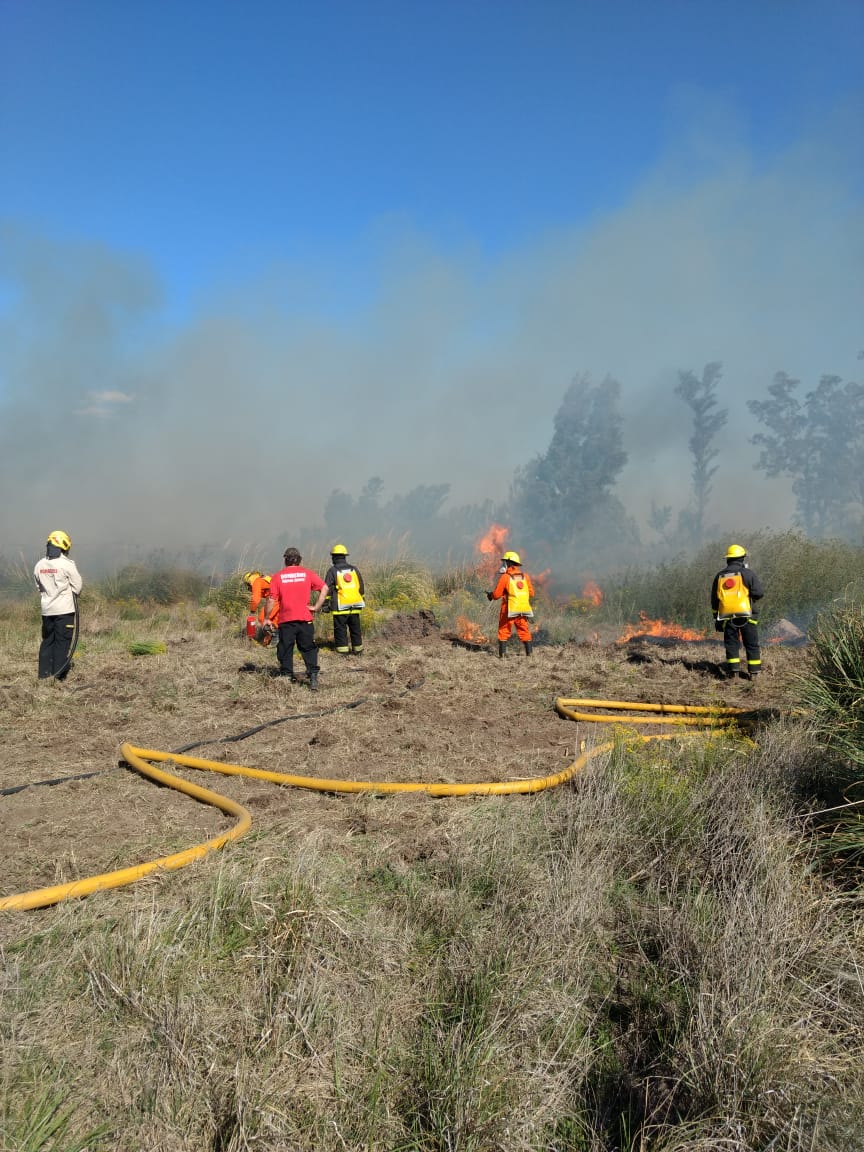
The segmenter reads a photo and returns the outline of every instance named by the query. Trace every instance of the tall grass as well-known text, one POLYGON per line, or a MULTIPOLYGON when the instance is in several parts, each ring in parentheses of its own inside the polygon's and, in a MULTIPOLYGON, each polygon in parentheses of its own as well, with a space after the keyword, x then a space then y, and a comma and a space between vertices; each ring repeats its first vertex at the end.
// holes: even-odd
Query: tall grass
MULTIPOLYGON (((764 532, 740 537, 751 564, 765 586, 766 595, 757 608, 763 625, 785 617, 805 629, 831 601, 844 596, 850 588, 864 588, 864 549, 840 540, 814 541, 794 532, 778 534, 764 532)), ((621 621, 636 620, 641 610, 652 618, 671 620, 690 627, 704 627, 710 620, 710 593, 712 577, 723 567, 728 538, 708 544, 692 556, 676 556, 663 563, 646 568, 632 567, 612 574, 603 581, 604 595, 603 616, 621 621)))
POLYGON ((208 581, 198 573, 190 570, 139 564, 124 567, 101 583, 100 591, 106 598, 116 601, 138 601, 167 606, 186 601, 201 602, 208 589, 208 581))
MULTIPOLYGON (((656 566, 631 566, 608 574, 601 580, 604 597, 602 607, 581 614, 565 604, 539 591, 536 600, 542 610, 540 623, 549 639, 564 641, 598 623, 619 625, 639 619, 640 614, 702 629, 710 622, 710 581, 722 565, 728 538, 705 545, 694 555, 677 555, 656 566)), ((758 608, 761 623, 767 626, 784 616, 806 630, 822 611, 850 594, 864 595, 864 549, 841 540, 813 541, 795 532, 777 533, 762 532, 740 538, 767 591, 758 608)), ((441 611, 446 621, 456 614, 447 607, 466 598, 482 613, 481 599, 485 584, 471 565, 453 565, 437 572, 402 550, 376 564, 362 565, 370 608, 367 623, 374 626, 374 610, 407 611, 432 608, 441 611)), ((194 571, 156 563, 128 565, 98 584, 85 583, 85 595, 96 593, 135 612, 135 605, 174 605, 188 600, 200 605, 206 598, 225 616, 242 617, 249 595, 238 572, 218 581, 208 580, 194 571)), ((30 578, 20 565, 0 559, 0 593, 20 597, 31 591, 30 578)))
POLYGON ((846 601, 821 617, 811 632, 811 658, 801 689, 802 702, 811 711, 813 727, 825 747, 864 772, 864 608, 860 602, 846 601))
POLYGON ((432 574, 426 566, 405 554, 383 563, 364 568, 363 573, 366 590, 366 602, 373 609, 384 608, 401 611, 433 608, 437 600, 435 584, 432 574))
POLYGON ((0 1031, 5 1098, 19 1101, 29 1090, 34 1064, 47 1060, 64 1110, 64 1148, 248 1149, 517 1152, 763 1152, 849 1152, 864 1126, 861 965, 855 923, 819 889, 804 836, 789 833, 781 740, 763 754, 720 740, 665 747, 655 754, 621 743, 606 765, 571 789, 516 803, 486 800, 440 813, 437 834, 409 858, 393 853, 387 837, 353 836, 334 849, 319 833, 242 842, 214 868, 189 873, 186 881, 117 893, 25 922, 6 950, 6 990, 0 1031))
POLYGON ((801 702, 809 713, 811 730, 833 764, 829 787, 822 787, 822 793, 829 801, 827 809, 821 816, 823 852, 846 871, 851 866, 859 882, 864 858, 864 608, 859 598, 848 597, 819 619, 810 636, 811 659, 801 679, 800 692, 801 702))

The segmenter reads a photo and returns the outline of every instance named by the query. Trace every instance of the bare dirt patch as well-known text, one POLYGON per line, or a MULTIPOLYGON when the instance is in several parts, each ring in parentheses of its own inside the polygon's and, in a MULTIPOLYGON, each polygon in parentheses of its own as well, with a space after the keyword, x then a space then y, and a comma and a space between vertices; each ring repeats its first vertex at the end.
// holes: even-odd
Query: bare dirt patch
MULTIPOLYGON (((556 696, 778 709, 792 706, 792 674, 806 659, 806 650, 767 646, 764 672, 756 683, 718 679, 722 646, 594 643, 538 647, 530 660, 513 643, 507 657, 455 647, 441 636, 430 612, 393 617, 357 660, 321 650, 322 690, 316 694, 273 676, 276 655, 227 632, 188 632, 162 655, 135 657, 83 633, 82 653, 65 684, 35 681, 35 649, 12 660, 0 679, 0 724, 3 740, 0 789, 93 771, 93 778, 30 788, 1 798, 4 835, 0 845, 1 895, 73 879, 154 858, 207 839, 230 825, 221 812, 147 781, 118 763, 120 742, 175 752, 196 743, 195 756, 291 774, 370 781, 466 782, 519 779, 558 772, 574 759, 580 742, 608 739, 608 727, 563 721, 553 710, 556 696)), ((432 800, 425 796, 330 795, 180 769, 178 773, 241 801, 253 812, 255 831, 327 836, 336 851, 341 839, 375 831, 386 836, 392 850, 408 860, 436 837, 450 807, 472 800, 432 800)), ((503 797, 501 803, 525 803, 531 800, 503 797)), ((167 882, 183 883, 180 872, 167 882)))

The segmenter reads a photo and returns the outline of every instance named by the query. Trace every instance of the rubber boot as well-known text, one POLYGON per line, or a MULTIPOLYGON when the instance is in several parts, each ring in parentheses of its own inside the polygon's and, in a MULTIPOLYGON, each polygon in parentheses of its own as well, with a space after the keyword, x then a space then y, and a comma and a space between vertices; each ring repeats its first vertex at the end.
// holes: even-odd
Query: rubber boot
POLYGON ((317 692, 318 690, 318 671, 310 671, 308 674, 308 686, 310 691, 317 692))
POLYGON ((506 641, 502 641, 498 640, 498 654, 499 658, 504 658, 506 649, 506 641))
POLYGON ((533 642, 529 641, 523 643, 526 657, 530 657, 533 652, 533 642))

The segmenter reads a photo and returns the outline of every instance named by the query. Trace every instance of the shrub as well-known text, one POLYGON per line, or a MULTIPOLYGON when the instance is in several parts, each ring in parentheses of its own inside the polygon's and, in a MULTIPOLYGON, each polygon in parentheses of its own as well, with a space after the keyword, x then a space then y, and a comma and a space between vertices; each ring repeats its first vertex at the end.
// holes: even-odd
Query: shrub
POLYGON ((373 608, 388 608, 400 611, 408 611, 433 607, 437 600, 433 578, 429 570, 412 559, 402 556, 369 570, 364 571, 367 604, 373 608))
POLYGON ((249 590, 244 581, 241 573, 235 573, 230 576, 218 587, 210 592, 210 602, 224 615, 230 618, 241 618, 247 613, 250 595, 249 590))
POLYGON ((864 768, 864 610, 861 605, 847 601, 843 606, 819 618, 811 634, 811 662, 802 678, 801 701, 811 712, 813 727, 824 746, 860 768, 864 768))
POLYGON ((152 641, 134 641, 129 644, 128 649, 131 655, 136 656, 164 654, 167 650, 167 646, 164 642, 152 641))

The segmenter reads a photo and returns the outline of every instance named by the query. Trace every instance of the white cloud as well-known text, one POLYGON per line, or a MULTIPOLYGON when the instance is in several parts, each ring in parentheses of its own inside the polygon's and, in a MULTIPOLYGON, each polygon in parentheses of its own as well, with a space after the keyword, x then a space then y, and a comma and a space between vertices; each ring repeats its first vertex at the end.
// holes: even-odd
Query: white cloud
POLYGON ((100 392, 89 392, 88 396, 91 400, 106 404, 128 404, 134 402, 134 396, 118 391, 102 391, 100 392))

